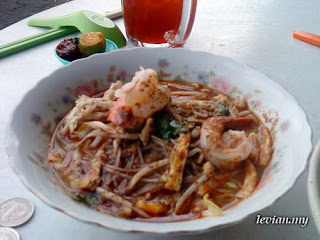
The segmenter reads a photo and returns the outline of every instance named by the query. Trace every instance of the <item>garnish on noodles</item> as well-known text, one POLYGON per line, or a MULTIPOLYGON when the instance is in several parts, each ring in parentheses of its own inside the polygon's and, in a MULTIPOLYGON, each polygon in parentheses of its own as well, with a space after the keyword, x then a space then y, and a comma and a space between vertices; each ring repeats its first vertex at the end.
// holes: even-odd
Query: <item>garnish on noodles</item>
POLYGON ((120 217, 148 221, 183 221, 206 216, 219 216, 223 214, 223 210, 248 197, 253 193, 272 157, 272 140, 269 130, 249 107, 244 98, 233 98, 197 83, 166 80, 159 81, 155 70, 141 68, 129 83, 116 82, 108 89, 94 96, 80 96, 74 107, 57 126, 49 145, 48 161, 58 179, 72 198, 85 204, 98 211, 120 217))

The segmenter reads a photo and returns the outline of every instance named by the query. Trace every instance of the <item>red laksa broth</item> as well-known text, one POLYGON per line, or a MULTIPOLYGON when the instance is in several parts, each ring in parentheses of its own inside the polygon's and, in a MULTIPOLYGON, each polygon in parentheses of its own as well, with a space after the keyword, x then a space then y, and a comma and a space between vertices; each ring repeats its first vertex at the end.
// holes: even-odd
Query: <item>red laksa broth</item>
POLYGON ((49 145, 48 160, 53 171, 69 195, 73 198, 100 212, 124 218, 157 222, 183 221, 208 216, 221 216, 226 208, 250 196, 255 189, 271 159, 273 148, 269 130, 249 107, 243 98, 234 99, 195 82, 186 82, 166 80, 160 82, 154 70, 141 68, 129 83, 116 82, 108 89, 92 97, 80 96, 72 110, 68 112, 56 128, 49 145))

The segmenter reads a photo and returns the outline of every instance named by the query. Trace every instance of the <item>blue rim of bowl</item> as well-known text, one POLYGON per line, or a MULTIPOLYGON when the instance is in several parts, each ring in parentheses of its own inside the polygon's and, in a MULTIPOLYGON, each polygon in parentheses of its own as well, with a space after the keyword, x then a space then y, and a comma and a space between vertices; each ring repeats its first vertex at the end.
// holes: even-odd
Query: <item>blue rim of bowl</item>
MULTIPOLYGON (((106 43, 106 47, 105 52, 110 52, 116 50, 118 50, 118 46, 112 41, 106 38, 105 37, 106 43)), ((56 47, 54 50, 54 54, 55 56, 62 64, 67 65, 71 63, 71 62, 60 57, 58 55, 56 51, 56 47)), ((77 37, 79 41, 79 39, 81 37, 77 37)), ((79 60, 77 59, 73 61, 79 60)), ((80 59, 82 59, 81 57, 80 59)))

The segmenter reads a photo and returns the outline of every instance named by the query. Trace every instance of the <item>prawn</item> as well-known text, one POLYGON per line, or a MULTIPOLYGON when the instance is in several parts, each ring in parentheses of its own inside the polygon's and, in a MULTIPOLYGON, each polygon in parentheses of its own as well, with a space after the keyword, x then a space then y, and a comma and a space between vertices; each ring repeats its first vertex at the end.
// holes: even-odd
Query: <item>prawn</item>
POLYGON ((170 97, 170 93, 168 87, 164 86, 158 85, 158 78, 157 74, 154 70, 150 69, 142 69, 136 73, 131 82, 124 84, 120 89, 116 90, 115 95, 117 99, 113 105, 108 116, 108 120, 114 124, 123 126, 127 128, 131 128, 141 125, 156 112, 164 108, 169 101, 170 97))
POLYGON ((247 158, 250 154, 252 150, 252 146, 246 135, 244 131, 232 130, 225 131, 226 128, 240 128, 240 127, 251 123, 254 120, 250 118, 236 118, 228 117, 216 117, 216 116, 207 119, 202 125, 201 129, 200 138, 200 145, 203 151, 205 158, 218 168, 229 169, 234 169, 239 163, 247 158))

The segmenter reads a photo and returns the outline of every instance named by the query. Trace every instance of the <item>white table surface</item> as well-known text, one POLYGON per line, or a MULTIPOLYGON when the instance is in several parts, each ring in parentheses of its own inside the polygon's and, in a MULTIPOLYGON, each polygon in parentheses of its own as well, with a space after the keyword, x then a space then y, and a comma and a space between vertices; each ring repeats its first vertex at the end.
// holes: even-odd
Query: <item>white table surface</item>
MULTIPOLYGON (((313 131, 313 144, 320 136, 320 48, 292 39, 293 30, 300 29, 320 34, 320 0, 292 0, 288 1, 268 0, 199 0, 196 18, 192 34, 184 48, 205 51, 220 55, 227 56, 261 71, 277 82, 281 83, 299 102, 306 112, 313 131)), ((165 237, 130 235, 111 231, 77 221, 47 206, 31 193, 27 191, 9 167, 3 144, 5 140, 4 134, 6 125, 8 121, 8 115, 23 95, 43 77, 63 66, 54 58, 53 49, 62 39, 58 39, 26 51, 0 60, 0 162, 0 202, 12 197, 21 196, 30 199, 35 205, 35 214, 31 221, 17 229, 23 240, 57 239, 61 240, 68 239, 86 240, 91 239, 115 239, 119 240, 124 239, 204 239, 302 239, 307 240, 320 239, 311 215, 307 197, 307 171, 300 177, 293 188, 272 206, 260 212, 261 215, 296 216, 309 216, 310 220, 308 226, 304 228, 296 225, 287 226, 281 225, 255 225, 255 216, 251 216, 240 224, 209 233, 195 236, 165 237)), ((99 12, 120 8, 120 0, 76 0, 37 14, 37 18, 63 15, 83 9, 99 12)), ((42 29, 27 27, 26 19, 0 31, 0 44, 1 44, 43 31, 42 29)), ((124 32, 123 19, 115 21, 124 32)))

